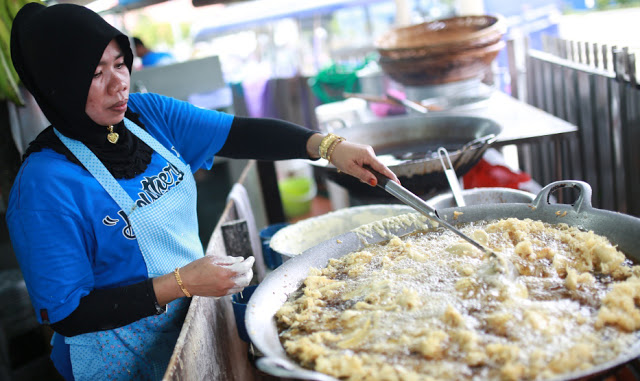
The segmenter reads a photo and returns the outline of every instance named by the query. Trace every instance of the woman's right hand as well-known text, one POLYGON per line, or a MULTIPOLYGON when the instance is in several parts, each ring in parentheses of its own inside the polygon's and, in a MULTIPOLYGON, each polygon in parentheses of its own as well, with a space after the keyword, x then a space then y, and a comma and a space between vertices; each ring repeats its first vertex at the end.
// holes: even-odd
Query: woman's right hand
POLYGON ((208 296, 219 297, 239 292, 245 287, 248 286, 253 276, 252 268, 255 260, 254 257, 242 258, 244 257, 224 257, 206 256, 190 263, 179 270, 184 286, 191 295, 208 296))
MULTIPOLYGON (((253 276, 252 268, 255 261, 254 257, 243 258, 239 257, 226 257, 204 256, 178 269, 183 285, 190 295, 221 297, 239 292, 250 283, 253 276)), ((158 303, 162 306, 185 295, 178 284, 173 272, 153 279, 154 289, 158 303)))

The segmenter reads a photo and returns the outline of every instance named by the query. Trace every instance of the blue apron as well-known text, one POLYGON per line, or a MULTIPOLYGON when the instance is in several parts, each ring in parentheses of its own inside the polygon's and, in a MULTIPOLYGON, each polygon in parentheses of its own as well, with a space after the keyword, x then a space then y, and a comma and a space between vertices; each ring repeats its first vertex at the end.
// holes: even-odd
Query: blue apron
MULTIPOLYGON (((171 273, 176 267, 181 267, 205 255, 199 237, 196 210, 196 186, 190 168, 145 131, 125 118, 125 126, 169 162, 185 172, 183 181, 152 203, 138 208, 135 202, 118 183, 99 160, 83 143, 66 137, 54 129, 55 133, 76 157, 117 203, 128 216, 144 259, 149 278, 171 273)), ((157 380, 162 379, 179 335, 189 304, 189 298, 180 298, 168 304, 166 313, 145 318, 123 327, 106 331, 94 332, 65 338, 65 342, 70 345, 70 355, 74 380, 157 380)))

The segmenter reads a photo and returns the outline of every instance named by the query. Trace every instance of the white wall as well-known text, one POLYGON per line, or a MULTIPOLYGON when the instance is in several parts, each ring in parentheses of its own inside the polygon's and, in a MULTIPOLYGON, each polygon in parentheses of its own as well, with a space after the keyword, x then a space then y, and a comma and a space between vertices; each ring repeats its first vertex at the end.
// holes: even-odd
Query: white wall
POLYGON ((456 0, 456 6, 457 14, 461 16, 468 15, 480 15, 485 14, 484 0, 456 0))

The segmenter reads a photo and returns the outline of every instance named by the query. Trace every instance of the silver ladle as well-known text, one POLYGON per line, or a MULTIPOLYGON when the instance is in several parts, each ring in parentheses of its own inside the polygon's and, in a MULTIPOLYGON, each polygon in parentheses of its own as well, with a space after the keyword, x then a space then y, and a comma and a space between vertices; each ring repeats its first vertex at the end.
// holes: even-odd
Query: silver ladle
POLYGON ((460 207, 466 206, 460 187, 460 184, 456 175, 455 170, 451 162, 448 152, 445 147, 439 147, 438 152, 439 158, 452 191, 455 202, 460 207), (446 158, 446 163, 443 158, 446 158))

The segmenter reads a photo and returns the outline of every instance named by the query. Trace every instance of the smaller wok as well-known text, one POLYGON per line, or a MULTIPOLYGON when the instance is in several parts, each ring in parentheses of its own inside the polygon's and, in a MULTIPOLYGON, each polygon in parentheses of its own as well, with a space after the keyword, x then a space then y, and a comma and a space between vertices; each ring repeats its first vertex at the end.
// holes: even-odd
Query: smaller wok
MULTIPOLYGON (((480 117, 446 114, 436 115, 409 115, 385 118, 371 122, 352 125, 335 131, 349 141, 372 146, 381 161, 387 165, 398 177, 405 188, 418 195, 423 196, 449 187, 437 153, 437 149, 442 146, 448 150, 455 172, 461 177, 479 161, 483 154, 497 138, 502 131, 502 126, 490 119, 480 117)), ((310 161, 326 178, 347 189, 351 195, 368 198, 375 197, 386 199, 393 199, 384 190, 373 188, 348 175, 339 172, 325 160, 310 161)))

